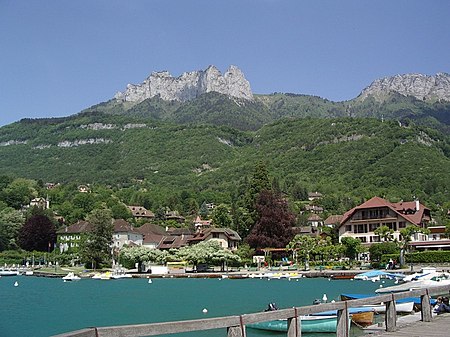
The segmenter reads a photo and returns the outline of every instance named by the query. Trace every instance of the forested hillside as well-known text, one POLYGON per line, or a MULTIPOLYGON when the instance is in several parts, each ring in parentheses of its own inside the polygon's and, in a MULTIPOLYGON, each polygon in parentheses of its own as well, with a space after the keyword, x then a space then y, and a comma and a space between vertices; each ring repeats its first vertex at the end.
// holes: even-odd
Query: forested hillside
POLYGON ((258 162, 263 161, 282 191, 289 194, 299 186, 309 191, 317 190, 337 200, 344 198, 367 198, 377 195, 393 199, 408 199, 417 198, 438 204, 450 200, 450 148, 448 137, 436 130, 395 121, 364 118, 284 118, 253 131, 241 131, 236 128, 200 123, 179 124, 135 116, 87 112, 65 119, 25 120, 0 128, 0 175, 37 179, 46 182, 105 184, 120 186, 138 185, 151 191, 162 200, 186 190, 195 197, 200 205, 205 200, 218 202, 229 200, 234 193, 243 193, 241 183, 248 179, 258 162))

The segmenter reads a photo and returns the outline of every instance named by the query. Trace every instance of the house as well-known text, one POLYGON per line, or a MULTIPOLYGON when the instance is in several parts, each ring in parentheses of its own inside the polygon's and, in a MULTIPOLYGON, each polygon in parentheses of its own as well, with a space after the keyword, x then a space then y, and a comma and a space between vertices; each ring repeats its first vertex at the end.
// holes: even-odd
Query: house
POLYGON ((176 249, 183 247, 188 245, 188 240, 194 236, 191 230, 187 228, 166 228, 166 235, 162 239, 161 243, 156 247, 161 250, 166 250, 175 248, 176 249))
MULTIPOLYGON (((369 200, 345 213, 339 225, 339 242, 344 237, 353 237, 358 239, 364 244, 369 244, 380 241, 380 237, 374 233, 377 228, 384 225, 393 230, 393 238, 400 241, 400 230, 411 225, 416 225, 422 228, 427 228, 431 218, 430 210, 418 201, 392 203, 379 197, 374 197, 369 200)), ((420 233, 416 233, 411 241, 418 241, 427 240, 427 235, 420 233)))
POLYGON ((156 249, 162 241, 165 236, 166 236, 166 232, 164 228, 158 225, 149 223, 147 223, 135 229, 135 230, 143 235, 143 246, 148 248, 151 249, 156 249))
POLYGON ((127 206, 130 210, 131 211, 134 218, 139 219, 152 219, 155 217, 154 213, 146 209, 145 207, 141 206, 127 206))
POLYGON ((202 229, 207 228, 211 226, 211 220, 203 220, 199 217, 201 216, 197 216, 195 220, 194 219, 194 224, 196 231, 198 231, 202 229))
POLYGON ((338 227, 341 221, 342 221, 343 215, 330 215, 326 220, 325 218, 324 224, 325 226, 330 227, 338 227))
POLYGON ((239 244, 242 239, 237 232, 231 229, 227 228, 207 228, 198 231, 193 237, 188 240, 189 245, 195 244, 204 241, 211 241, 209 240, 217 241, 221 247, 231 250, 236 250, 239 244))
POLYGON ((49 208, 49 200, 47 199, 41 198, 43 197, 39 197, 31 200, 29 205, 30 209, 32 207, 36 207, 44 210, 49 208))
POLYGON ((308 212, 314 213, 318 214, 323 213, 324 210, 323 207, 315 205, 306 205, 305 207, 305 211, 308 212))
POLYGON ((313 227, 322 227, 323 225, 323 221, 320 216, 317 216, 319 215, 313 213, 313 214, 310 215, 307 220, 307 225, 313 227))
POLYGON ((178 223, 183 223, 185 222, 185 218, 183 216, 179 215, 178 211, 166 211, 165 216, 166 220, 173 220, 177 222, 178 223))
POLYGON ((116 219, 113 223, 114 227, 113 228, 113 247, 116 249, 121 249, 125 245, 142 245, 143 241, 143 235, 139 232, 134 229, 133 226, 126 221, 122 219, 116 219))
POLYGON ((85 221, 78 221, 78 222, 69 226, 65 226, 61 229, 56 232, 57 236, 57 245, 61 253, 67 252, 69 253, 73 252, 77 252, 79 247, 80 242, 85 235, 92 230, 92 225, 85 221))
POLYGON ((321 193, 316 191, 317 192, 309 192, 308 195, 308 200, 311 201, 317 200, 322 198, 324 196, 321 193))
POLYGON ((86 185, 79 185, 78 187, 78 191, 81 193, 89 193, 90 191, 90 187, 86 185))
POLYGON ((410 245, 413 249, 418 251, 431 250, 450 250, 450 240, 447 236, 445 232, 447 226, 432 226, 428 228, 430 232, 428 236, 427 240, 421 241, 415 241, 410 243, 410 245))

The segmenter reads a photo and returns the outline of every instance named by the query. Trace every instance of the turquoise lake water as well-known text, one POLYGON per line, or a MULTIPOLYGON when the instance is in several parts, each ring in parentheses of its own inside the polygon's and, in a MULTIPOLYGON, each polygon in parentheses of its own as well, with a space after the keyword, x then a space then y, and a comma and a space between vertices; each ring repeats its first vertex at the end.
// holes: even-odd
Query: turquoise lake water
MULTIPOLYGON (((136 324, 205 318, 257 312, 264 310, 269 302, 275 302, 279 308, 285 308, 312 304, 314 299, 321 299, 325 293, 329 301, 333 299, 338 300, 341 293, 373 293, 381 284, 365 281, 337 280, 329 280, 325 278, 303 278, 298 280, 236 279, 205 279, 189 278, 177 279, 173 278, 153 279, 150 285, 147 279, 100 280, 84 279, 77 282, 64 282, 60 279, 26 276, 0 277, 0 337, 44 337, 89 327, 136 324), (208 310, 207 315, 202 312, 203 308, 208 310), (13 286, 17 280, 20 286, 13 286)), ((215 330, 183 334, 183 336, 226 336, 226 330, 215 330)), ((248 329, 248 336, 265 336, 274 334, 248 329)), ((389 285, 391 281, 386 281, 385 287, 389 285)))

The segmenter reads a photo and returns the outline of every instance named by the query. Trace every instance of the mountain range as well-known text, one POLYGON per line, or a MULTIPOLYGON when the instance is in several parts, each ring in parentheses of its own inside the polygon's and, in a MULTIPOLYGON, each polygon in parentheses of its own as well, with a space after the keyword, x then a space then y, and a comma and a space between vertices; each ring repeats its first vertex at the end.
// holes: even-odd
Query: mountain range
POLYGON ((224 198, 249 176, 258 161, 265 161, 271 173, 287 191, 297 183, 310 190, 320 190, 331 195, 348 194, 356 197, 389 196, 396 198, 419 196, 441 203, 450 200, 450 143, 450 75, 443 73, 432 76, 411 74, 376 80, 357 97, 346 102, 334 102, 315 96, 287 93, 253 94, 248 81, 237 67, 231 66, 223 75, 211 65, 205 70, 187 73, 175 78, 166 72, 152 73, 142 84, 131 84, 108 101, 90 107, 77 114, 63 118, 25 119, 0 128, 0 174, 37 179, 49 182, 66 182, 120 184, 145 183, 145 188, 168 195, 181 190, 188 190, 205 199, 224 198))

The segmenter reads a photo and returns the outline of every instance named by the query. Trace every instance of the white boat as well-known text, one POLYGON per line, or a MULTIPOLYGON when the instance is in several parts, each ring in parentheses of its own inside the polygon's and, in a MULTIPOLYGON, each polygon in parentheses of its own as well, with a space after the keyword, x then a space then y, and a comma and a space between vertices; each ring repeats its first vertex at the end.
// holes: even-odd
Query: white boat
MULTIPOLYGON (((405 302, 397 303, 395 304, 395 308, 397 313, 410 313, 414 311, 414 302, 412 301, 410 302, 405 302)), ((367 305, 367 307, 369 307, 376 313, 385 313, 386 309, 386 307, 383 303, 379 305, 367 305)))
POLYGON ((375 281, 379 281, 384 278, 387 279, 401 279, 405 277, 403 274, 396 273, 392 273, 379 270, 374 270, 355 275, 354 278, 356 280, 367 280, 375 282, 375 281))
POLYGON ((73 281, 77 281, 81 279, 80 277, 76 275, 72 272, 69 272, 67 275, 62 278, 65 281, 63 282, 73 281))
POLYGON ((111 278, 116 279, 132 278, 132 275, 124 272, 125 271, 115 271, 115 272, 111 274, 111 278))
POLYGON ((413 290, 431 288, 439 286, 450 285, 450 274, 446 273, 438 273, 429 279, 419 279, 414 281, 407 282, 394 286, 384 288, 380 288, 375 291, 377 293, 385 293, 396 292, 409 291, 413 290))
POLYGON ((20 275, 19 271, 16 269, 9 269, 1 268, 0 271, 0 276, 15 276, 20 275))
POLYGON ((442 277, 442 275, 446 275, 447 278, 450 278, 450 274, 449 274, 445 272, 438 272, 435 267, 424 267, 418 272, 407 276, 402 279, 403 282, 411 282, 421 280, 427 280, 431 279, 436 276, 438 276, 442 277))

